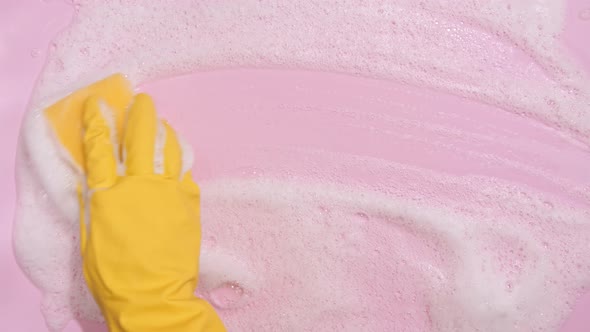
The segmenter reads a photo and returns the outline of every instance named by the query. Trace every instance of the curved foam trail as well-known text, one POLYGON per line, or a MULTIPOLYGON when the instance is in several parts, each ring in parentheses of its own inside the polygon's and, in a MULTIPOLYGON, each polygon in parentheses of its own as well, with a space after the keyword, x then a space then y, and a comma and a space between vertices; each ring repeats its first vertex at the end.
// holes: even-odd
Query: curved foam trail
MULTIPOLYGON (((238 310, 222 312, 230 329, 326 331, 342 330, 395 331, 552 331, 569 305, 558 300, 577 291, 574 285, 587 282, 588 259, 583 259, 585 246, 574 249, 568 243, 588 240, 587 214, 559 212, 530 198, 517 198, 500 216, 497 210, 482 211, 475 202, 486 200, 496 202, 508 199, 512 194, 500 185, 487 187, 492 196, 470 187, 479 180, 471 178, 456 182, 434 176, 424 181, 422 172, 398 168, 399 172, 407 172, 424 186, 444 183, 446 188, 465 197, 462 208, 444 200, 430 200, 427 206, 406 198, 396 198, 357 188, 328 185, 297 185, 271 180, 225 180, 203 186, 203 221, 210 234, 204 245, 204 255, 215 254, 222 243, 232 243, 233 255, 241 256, 245 266, 233 265, 237 270, 224 276, 226 281, 243 280, 244 297, 238 310), (562 256, 551 252, 567 250, 571 258, 561 261, 562 256), (561 276, 555 275, 555 270, 572 272, 561 276), (548 223, 542 226, 530 227, 531 222, 548 223), (254 274, 254 280, 249 280, 241 274, 254 274), (495 220, 498 224, 493 229, 487 221, 495 220), (254 223, 256 234, 247 231, 254 223), (514 216, 526 214, 525 218, 514 216)), ((362 164, 361 160, 348 160, 347 165, 362 164)))
MULTIPOLYGON (((397 86, 364 81, 358 84, 380 92, 365 98, 347 99, 348 91, 336 85, 322 90, 348 102, 313 105, 298 102, 322 87, 308 82, 324 81, 319 74, 312 79, 291 78, 315 88, 295 87, 296 95, 281 91, 278 105, 254 101, 226 105, 228 110, 209 111, 216 128, 179 121, 193 144, 218 139, 232 130, 248 138, 257 154, 245 147, 212 163, 224 178, 202 183, 203 250, 199 294, 215 304, 230 330, 283 331, 555 331, 578 295, 586 290, 590 282, 588 179, 576 176, 584 165, 572 165, 558 158, 587 159, 587 145, 564 148, 563 139, 540 135, 527 140, 509 128, 487 127, 473 120, 470 126, 454 126, 458 119, 425 112, 418 103, 406 104, 391 97, 397 86), (442 162, 447 154, 467 164, 474 161, 491 169, 509 169, 509 183, 482 168, 435 171, 405 150, 421 145, 431 148, 420 152, 442 162), (267 166, 261 178, 246 179, 221 172, 225 166, 243 164, 267 166), (280 136, 304 124, 327 134, 320 144, 303 129, 293 143, 280 136), (267 136, 243 129, 263 119, 273 122, 267 136), (271 161, 300 170, 297 175, 271 171, 271 161), (371 144, 352 147, 337 138, 345 135, 371 144), (395 153, 376 149, 388 140, 398 143, 395 153), (279 147, 269 148, 264 141, 273 136, 279 147), (540 145, 549 156, 531 150, 540 145), (541 179, 536 188, 530 179, 541 179)), ((422 1, 418 7, 415 1, 340 1, 336 3, 309 1, 172 2, 134 1, 120 3, 97 1, 78 1, 78 12, 70 27, 56 38, 22 129, 18 154, 18 202, 14 239, 18 263, 45 295, 42 306, 49 328, 59 332, 71 318, 102 319, 82 280, 78 248, 76 184, 79 175, 67 164, 39 111, 72 90, 118 70, 125 73, 137 84, 162 77, 205 69, 243 66, 292 68, 342 72, 400 81, 465 96, 539 119, 588 142, 590 129, 588 81, 564 53, 557 40, 563 24, 564 2, 547 0, 507 1, 422 1)), ((235 83, 220 81, 228 91, 236 91, 235 83)), ((189 169, 193 158, 187 151, 184 167, 189 169)), ((441 101, 441 108, 454 105, 441 101)))
POLYGON ((337 71, 386 78, 434 87, 485 101, 537 118, 581 135, 586 143, 590 132, 590 90, 587 78, 571 61, 561 48, 558 38, 563 26, 565 11, 564 1, 540 0, 521 1, 517 4, 507 0, 447 1, 423 1, 417 6, 414 0, 405 0, 392 2, 347 0, 338 2, 335 6, 308 1, 287 2, 250 0, 231 5, 224 2, 196 3, 189 1, 164 2, 136 1, 114 4, 97 0, 81 1, 75 21, 54 43, 54 49, 37 92, 39 97, 50 95, 56 90, 71 89, 72 82, 94 79, 105 72, 124 72, 137 82, 197 70, 232 66, 287 67, 337 71))

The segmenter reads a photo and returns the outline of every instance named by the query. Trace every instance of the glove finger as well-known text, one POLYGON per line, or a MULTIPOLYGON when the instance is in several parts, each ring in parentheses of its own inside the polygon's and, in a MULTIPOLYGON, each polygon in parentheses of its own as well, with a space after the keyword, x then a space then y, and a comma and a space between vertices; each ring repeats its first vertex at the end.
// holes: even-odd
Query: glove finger
POLYGON ((111 114, 107 106, 98 99, 94 97, 90 97, 85 104, 83 120, 84 135, 83 140, 84 154, 87 183, 88 187, 92 189, 109 187, 113 185, 117 176, 116 150, 114 142, 114 132, 108 118, 111 114))
POLYGON ((165 134, 164 157, 164 175, 170 178, 180 180, 180 175, 182 167, 182 151, 175 131, 168 123, 164 121, 163 124, 165 128, 165 134))
POLYGON ((135 98, 129 112, 124 137, 124 152, 126 169, 127 175, 151 175, 155 173, 154 164, 156 132, 157 128, 157 121, 155 108, 151 97, 146 94, 138 94, 135 98))
POLYGON ((184 174, 181 181, 181 185, 184 190, 192 194, 198 195, 200 194, 200 190, 198 186, 193 179, 192 174, 190 170, 184 174))

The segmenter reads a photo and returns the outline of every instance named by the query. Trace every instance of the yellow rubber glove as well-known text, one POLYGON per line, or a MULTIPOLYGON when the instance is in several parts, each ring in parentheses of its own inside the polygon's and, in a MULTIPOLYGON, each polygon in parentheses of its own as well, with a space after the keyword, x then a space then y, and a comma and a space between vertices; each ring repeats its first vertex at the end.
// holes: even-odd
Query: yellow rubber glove
POLYGON ((102 310, 110 331, 143 332, 159 331, 176 332, 225 331, 223 324, 210 304, 194 295, 197 282, 200 245, 199 190, 188 173, 181 179, 181 149, 173 129, 165 123, 164 166, 163 174, 155 174, 154 165, 155 145, 158 122, 153 104, 149 96, 141 94, 136 96, 130 109, 123 139, 125 175, 117 175, 118 148, 104 114, 108 112, 98 99, 92 97, 86 102, 83 119, 84 135, 83 142, 87 181, 87 187, 81 196, 81 246, 84 274, 90 290, 102 310))

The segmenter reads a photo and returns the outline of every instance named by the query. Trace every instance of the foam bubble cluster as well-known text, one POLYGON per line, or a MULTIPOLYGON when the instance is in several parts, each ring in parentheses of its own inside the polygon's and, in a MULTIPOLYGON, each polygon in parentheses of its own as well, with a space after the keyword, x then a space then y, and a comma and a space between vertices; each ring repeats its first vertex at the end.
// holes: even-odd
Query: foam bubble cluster
MULTIPOLYGON (((366 189, 323 184, 301 185, 273 180, 225 180, 203 186, 203 222, 211 242, 204 243, 204 255, 242 257, 239 264, 223 264, 224 282, 239 281, 242 299, 236 312, 222 312, 231 330, 309 330, 320 331, 349 330, 386 331, 552 331, 571 305, 562 300, 579 291, 579 285, 587 282, 590 259, 582 259, 587 246, 572 246, 570 240, 579 243, 590 239, 590 231, 587 226, 588 215, 562 210, 558 212, 529 196, 515 197, 507 185, 496 184, 488 187, 485 193, 472 189, 477 180, 455 181, 435 176, 426 180, 419 180, 420 171, 409 171, 423 186, 441 184, 466 198, 460 204, 448 202, 443 198, 430 200, 428 205, 418 204, 404 192, 385 195, 366 189), (503 212, 478 208, 484 200, 489 208, 499 202, 512 202, 503 206, 503 212), (232 243, 232 249, 223 248, 220 243, 232 243), (554 274, 558 271, 572 271, 561 276, 554 274), (247 230, 255 227, 255 234, 247 230)), ((203 295, 212 286, 208 277, 216 269, 206 264, 203 268, 203 295)))
POLYGON ((576 68, 562 50, 558 38, 562 31, 565 12, 564 1, 541 0, 511 1, 420 1, 406 0, 393 2, 346 0, 329 2, 299 1, 295 2, 247 0, 240 3, 184 1, 150 1, 108 2, 91 0, 82 2, 72 25, 55 40, 54 49, 42 79, 45 83, 37 91, 41 97, 83 80, 90 80, 107 71, 123 71, 139 82, 164 76, 199 70, 240 66, 301 68, 336 71, 393 79, 405 82, 429 86, 478 99, 539 119, 583 136, 585 141, 590 133, 590 88, 586 76, 576 68))
MULTIPOLYGON (((315 163, 331 164, 330 174, 217 179, 202 184, 203 246, 198 294, 215 305, 231 331, 469 331, 504 332, 555 331, 590 281, 590 230, 587 188, 561 180, 558 169, 539 176, 538 169, 524 162, 513 167, 526 176, 546 177, 578 199, 576 203, 518 184, 482 176, 452 176, 375 158, 322 151, 320 156, 297 150, 299 168, 317 170, 315 163), (333 175, 343 170, 348 174, 370 174, 380 180, 374 185, 333 175)), ((172 75, 226 67, 292 68, 342 72, 401 81, 465 96, 539 119, 588 141, 590 130, 590 86, 581 71, 561 52, 558 38, 563 26, 564 2, 548 0, 504 1, 325 1, 144 1, 110 2, 93 0, 77 2, 73 24, 56 38, 24 124, 18 154, 18 204, 15 228, 15 251, 21 268, 44 293, 42 308, 49 327, 58 332, 73 318, 102 320, 82 278, 78 245, 76 184, 79 174, 68 166, 41 113, 42 108, 76 88, 114 72, 124 72, 135 84, 172 75)), ((506 151, 514 148, 514 135, 487 136, 420 121, 403 117, 394 121, 413 128, 426 128, 436 134, 479 142, 498 141, 506 151)), ((478 151, 463 151, 491 163, 516 165, 516 160, 478 151)), ((403 105, 402 112, 412 113, 411 105, 403 105)), ((440 148, 443 142, 430 142, 440 148)))

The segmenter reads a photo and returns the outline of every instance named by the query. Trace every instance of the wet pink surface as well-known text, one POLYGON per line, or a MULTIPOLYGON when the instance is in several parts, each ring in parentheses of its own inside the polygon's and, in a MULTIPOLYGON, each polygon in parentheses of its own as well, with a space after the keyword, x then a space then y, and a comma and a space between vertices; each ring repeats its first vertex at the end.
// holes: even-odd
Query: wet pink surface
MULTIPOLYGON (((419 111, 411 115, 417 118, 431 116, 430 121, 443 124, 451 122, 459 128, 468 128, 474 123, 490 123, 482 129, 492 134, 499 126, 512 133, 527 130, 527 134, 546 145, 563 148, 564 160, 553 167, 562 168, 565 175, 573 180, 590 181, 583 173, 589 161, 587 152, 570 146, 550 130, 530 125, 528 121, 489 107, 466 104, 456 97, 435 94, 429 99, 412 97, 412 89, 398 91, 393 83, 351 78, 334 74, 316 74, 303 72, 238 70, 198 74, 148 84, 141 88, 154 94, 161 111, 195 146, 197 161, 196 174, 199 179, 256 171, 263 163, 265 172, 283 173, 297 169, 297 161, 268 152, 276 148, 294 146, 391 158, 387 146, 381 143, 380 137, 357 130, 351 125, 356 123, 345 116, 328 111, 310 115, 303 107, 312 99, 315 106, 334 105, 333 97, 322 95, 322 87, 331 86, 341 97, 350 91, 351 99, 341 98, 342 107, 358 101, 355 94, 376 98, 381 94, 397 94, 402 101, 416 103, 419 111), (327 133, 319 140, 312 132, 331 123, 341 126, 352 138, 344 141, 327 133), (248 103, 260 103, 260 114, 234 112, 238 107, 248 103), (302 106, 297 112, 271 113, 283 104, 296 105, 302 106), (434 104, 441 109, 443 114, 429 115, 434 104), (253 147, 265 147, 266 155, 253 147), (231 111, 233 121, 224 121, 231 111), (199 115, 198 121, 189 113, 199 115), (297 102, 308 97, 307 102, 297 102)), ((0 3, 0 139, 0 184, 0 251, 0 282, 2 293, 0 300, 0 321, 6 331, 42 331, 46 329, 39 308, 40 294, 17 267, 11 248, 11 228, 15 205, 14 162, 19 124, 35 81, 43 65, 46 49, 52 37, 67 24, 74 9, 61 1, 7 0, 0 3)), ((541 177, 522 179, 517 169, 507 169, 480 163, 466 164, 458 155, 449 157, 448 152, 426 144, 398 145, 395 160, 460 174, 464 172, 501 176, 508 179, 519 179, 541 189, 558 192, 558 188, 541 177)), ((586 1, 571 1, 570 14, 564 41, 579 58, 590 64, 590 45, 581 41, 590 27, 590 21, 580 19, 580 11, 590 6, 586 1)), ((590 323, 590 296, 583 297, 561 332, 586 331, 590 323)), ((83 331, 101 331, 102 327, 84 324, 83 331)), ((485 147, 471 147, 496 149, 495 153, 502 154, 499 143, 485 147)), ((544 167, 552 167, 541 152, 539 163, 545 163, 544 167)), ((71 323, 67 331, 81 331, 77 324, 71 323)), ((364 121, 365 125, 385 126, 378 122, 364 121)))

